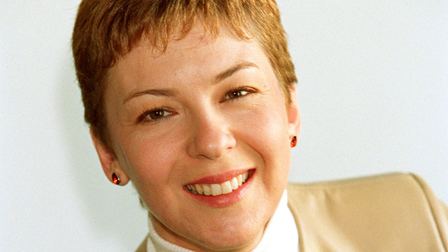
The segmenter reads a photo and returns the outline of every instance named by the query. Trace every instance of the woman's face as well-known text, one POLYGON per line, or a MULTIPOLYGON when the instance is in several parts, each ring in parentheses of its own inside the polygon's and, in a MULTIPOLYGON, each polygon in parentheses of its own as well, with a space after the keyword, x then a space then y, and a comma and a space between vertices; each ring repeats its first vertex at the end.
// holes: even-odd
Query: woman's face
POLYGON ((267 223, 274 211, 287 183, 290 155, 290 138, 296 134, 299 122, 298 113, 294 103, 286 104, 284 96, 268 59, 259 45, 253 40, 246 41, 237 39, 223 29, 215 40, 205 34, 200 26, 195 26, 183 40, 171 40, 165 53, 157 52, 145 38, 128 54, 119 60, 109 72, 105 97, 105 109, 111 141, 111 152, 95 139, 96 146, 104 169, 109 178, 114 171, 125 181, 131 179, 149 209, 155 229, 165 239, 188 248, 213 250, 224 249, 245 249, 253 247, 259 240, 267 223))

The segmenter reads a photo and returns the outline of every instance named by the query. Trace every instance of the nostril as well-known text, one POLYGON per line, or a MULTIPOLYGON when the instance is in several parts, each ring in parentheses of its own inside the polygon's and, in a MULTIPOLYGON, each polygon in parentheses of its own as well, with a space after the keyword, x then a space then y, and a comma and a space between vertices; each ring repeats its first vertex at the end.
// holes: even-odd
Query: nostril
POLYGON ((189 147, 189 152, 190 156, 198 158, 204 158, 213 160, 219 158, 226 152, 236 147, 236 140, 231 132, 230 132, 223 127, 209 127, 211 126, 199 129, 193 137, 189 147))

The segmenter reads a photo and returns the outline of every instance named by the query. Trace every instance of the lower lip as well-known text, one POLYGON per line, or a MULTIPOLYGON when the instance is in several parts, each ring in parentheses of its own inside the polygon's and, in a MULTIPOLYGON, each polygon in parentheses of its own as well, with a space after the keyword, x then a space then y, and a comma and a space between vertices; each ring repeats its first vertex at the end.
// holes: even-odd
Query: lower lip
POLYGON ((227 207, 236 203, 240 201, 248 190, 252 182, 255 175, 255 170, 251 170, 253 171, 249 171, 249 175, 247 181, 243 184, 236 190, 229 193, 216 196, 208 196, 204 195, 196 194, 186 191, 187 194, 197 200, 209 206, 216 208, 222 208, 227 207))

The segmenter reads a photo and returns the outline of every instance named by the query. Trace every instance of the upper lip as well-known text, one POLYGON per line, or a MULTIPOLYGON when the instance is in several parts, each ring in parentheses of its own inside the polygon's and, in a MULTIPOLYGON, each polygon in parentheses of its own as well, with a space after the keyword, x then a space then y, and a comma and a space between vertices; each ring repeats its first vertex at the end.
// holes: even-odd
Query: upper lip
POLYGON ((218 174, 207 176, 202 177, 198 179, 188 183, 185 185, 200 184, 219 184, 229 180, 241 174, 243 174, 249 171, 251 169, 242 169, 238 170, 233 170, 225 172, 218 174))

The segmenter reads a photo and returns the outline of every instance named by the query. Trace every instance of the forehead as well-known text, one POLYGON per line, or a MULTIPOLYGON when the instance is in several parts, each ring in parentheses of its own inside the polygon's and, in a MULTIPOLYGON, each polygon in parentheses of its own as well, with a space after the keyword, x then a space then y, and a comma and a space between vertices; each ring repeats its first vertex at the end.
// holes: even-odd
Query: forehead
POLYGON ((143 37, 136 46, 128 54, 123 57, 110 69, 108 77, 109 83, 121 89, 124 83, 126 84, 126 89, 138 89, 141 85, 150 83, 156 85, 170 85, 181 82, 196 81, 200 79, 206 82, 210 81, 215 74, 233 65, 243 62, 251 62, 255 64, 260 68, 270 69, 270 63, 260 46, 254 39, 242 39, 235 37, 232 33, 225 29, 220 29, 216 36, 212 36, 199 25, 195 25, 187 35, 181 38, 172 38, 164 51, 152 46, 148 38, 143 37))

